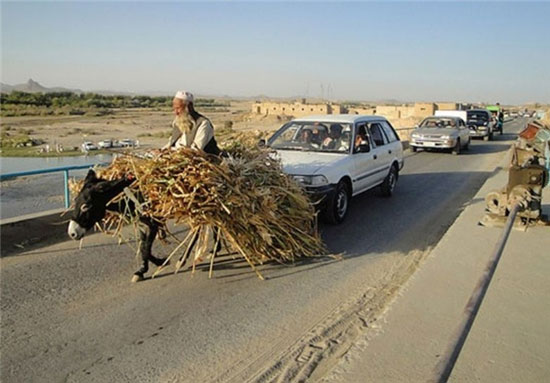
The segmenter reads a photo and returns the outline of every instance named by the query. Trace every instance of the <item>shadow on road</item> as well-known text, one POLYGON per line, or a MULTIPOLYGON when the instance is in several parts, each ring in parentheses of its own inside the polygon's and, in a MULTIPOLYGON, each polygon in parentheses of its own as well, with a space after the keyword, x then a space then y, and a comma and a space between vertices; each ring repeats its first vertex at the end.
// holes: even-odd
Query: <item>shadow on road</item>
POLYGON ((382 198, 376 189, 354 198, 346 223, 340 226, 323 226, 323 236, 330 249, 336 253, 345 253, 345 257, 366 256, 382 253, 395 252, 406 254, 414 250, 423 251, 436 244, 441 236, 458 215, 465 205, 474 195, 490 174, 489 172, 479 172, 473 173, 461 172, 447 173, 436 173, 406 174, 400 177, 395 194, 392 198, 382 198))
POLYGON ((484 142, 479 144, 475 143, 470 145, 470 148, 461 152, 460 156, 484 155, 487 154, 503 152, 509 150, 510 146, 508 145, 501 145, 503 144, 496 145, 493 143, 488 143, 484 142))

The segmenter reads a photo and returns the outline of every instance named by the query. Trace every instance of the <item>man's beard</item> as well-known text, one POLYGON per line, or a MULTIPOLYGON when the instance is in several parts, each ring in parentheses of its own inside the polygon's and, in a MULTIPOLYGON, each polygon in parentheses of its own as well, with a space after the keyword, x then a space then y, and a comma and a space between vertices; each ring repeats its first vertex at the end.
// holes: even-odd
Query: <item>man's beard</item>
POLYGON ((181 115, 176 116, 175 121, 175 123, 179 130, 183 133, 187 133, 191 131, 194 125, 193 122, 194 122, 191 116, 188 112, 189 111, 185 111, 180 114, 181 115))

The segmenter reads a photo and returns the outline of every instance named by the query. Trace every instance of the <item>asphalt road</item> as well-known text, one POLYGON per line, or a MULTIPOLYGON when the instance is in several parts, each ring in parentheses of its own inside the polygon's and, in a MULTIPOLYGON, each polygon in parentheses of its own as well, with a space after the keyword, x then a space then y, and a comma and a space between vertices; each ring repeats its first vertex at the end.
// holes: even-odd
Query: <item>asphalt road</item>
MULTIPOLYGON (((175 275, 168 269, 160 278, 131 285, 130 280, 136 264, 132 249, 100 234, 89 236, 79 251, 77 242, 66 242, 1 259, 1 376, 1 382, 125 382, 294 381, 321 377, 351 345, 358 335, 377 324, 376 318, 396 296, 399 287, 415 270, 498 164, 526 120, 518 120, 505 124, 505 134, 492 142, 473 141, 470 150, 458 156, 431 152, 408 153, 394 196, 388 200, 371 191, 354 199, 346 222, 340 226, 321 226, 323 237, 333 254, 343 254, 343 260, 326 259, 304 262, 293 266, 265 265, 260 269, 267 280, 261 282, 245 263, 227 258, 215 265, 214 278, 209 281, 207 268, 200 268, 193 277, 188 270, 175 275)), ((156 253, 164 257, 171 249, 157 243, 156 253)))

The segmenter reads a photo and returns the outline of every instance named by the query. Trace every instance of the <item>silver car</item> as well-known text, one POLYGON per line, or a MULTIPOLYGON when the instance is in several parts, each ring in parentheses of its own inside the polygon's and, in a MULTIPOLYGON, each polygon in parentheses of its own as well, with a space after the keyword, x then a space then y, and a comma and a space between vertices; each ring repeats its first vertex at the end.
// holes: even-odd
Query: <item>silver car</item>
POLYGON ((432 116, 423 120, 421 124, 414 129, 411 135, 410 145, 413 152, 416 152, 419 148, 430 149, 443 149, 450 150, 454 154, 459 154, 462 149, 468 149, 470 142, 470 135, 465 123, 462 118, 449 116, 432 116))

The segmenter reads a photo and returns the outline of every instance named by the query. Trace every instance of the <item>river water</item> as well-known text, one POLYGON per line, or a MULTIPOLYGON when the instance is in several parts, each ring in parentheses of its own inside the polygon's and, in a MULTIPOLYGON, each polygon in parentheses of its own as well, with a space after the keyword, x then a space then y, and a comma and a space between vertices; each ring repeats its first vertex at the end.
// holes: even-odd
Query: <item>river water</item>
MULTIPOLYGON (((0 182, 0 219, 2 219, 64 207, 64 191, 63 172, 21 177, 0 182)), ((3 174, 33 170, 71 166, 104 163, 112 161, 112 155, 104 155, 69 157, 36 158, 32 157, 0 157, 0 173, 3 174)), ((87 170, 78 170, 69 172, 70 177, 80 178, 85 176, 87 170)))
POLYGON ((0 174, 33 170, 70 166, 92 164, 102 163, 111 161, 113 155, 107 154, 101 154, 103 155, 64 157, 48 157, 44 158, 28 157, 0 157, 0 174))

